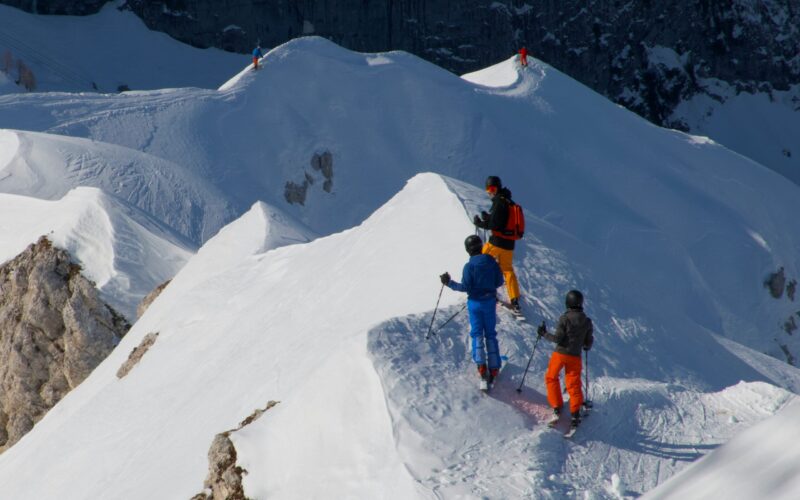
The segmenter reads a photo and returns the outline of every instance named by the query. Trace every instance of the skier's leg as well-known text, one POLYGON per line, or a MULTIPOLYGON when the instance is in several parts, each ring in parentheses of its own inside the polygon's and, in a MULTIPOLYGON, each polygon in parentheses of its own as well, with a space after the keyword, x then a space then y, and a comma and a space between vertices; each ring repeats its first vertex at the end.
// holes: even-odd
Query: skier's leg
POLYGON ((484 333, 488 358, 488 366, 490 370, 498 370, 501 366, 501 361, 499 353, 499 345, 497 340, 496 323, 496 301, 494 299, 481 302, 481 306, 483 313, 483 321, 484 333))
POLYGON ((560 409, 563 405, 563 401, 559 379, 559 374, 563 366, 562 354, 554 352, 551 357, 545 376, 545 382, 547 390, 547 396, 550 407, 560 409))
POLYGON ((504 277, 510 302, 520 297, 519 284, 513 266, 513 251, 500 248, 495 246, 490 243, 486 243, 483 248, 483 253, 491 255, 498 263, 504 277))
POLYGON ((479 365, 486 364, 486 357, 483 333, 484 327, 482 313, 479 301, 468 300, 468 307, 471 329, 470 334, 472 346, 472 357, 474 362, 479 365))
POLYGON ((574 414, 579 411, 583 402, 583 397, 581 385, 581 360, 580 356, 564 356, 566 368, 565 381, 567 391, 570 396, 570 412, 574 414))

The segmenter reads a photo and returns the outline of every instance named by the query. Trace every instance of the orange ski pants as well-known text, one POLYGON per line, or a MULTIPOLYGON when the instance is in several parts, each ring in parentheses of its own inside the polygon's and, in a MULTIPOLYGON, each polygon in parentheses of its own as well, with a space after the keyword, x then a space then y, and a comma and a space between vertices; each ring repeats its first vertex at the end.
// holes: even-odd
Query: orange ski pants
POLYGON ((579 411, 583 402, 581 379, 582 364, 580 356, 575 356, 554 352, 551 357, 545 376, 545 382, 547 390, 547 396, 549 404, 554 408, 561 408, 563 405, 563 401, 559 377, 562 368, 566 369, 565 379, 567 391, 570 397, 570 412, 575 413, 579 411))
POLYGON ((519 298, 520 294, 518 281, 513 266, 513 250, 502 249, 487 242, 483 248, 482 253, 490 255, 497 261, 504 277, 510 301, 519 298))
POLYGON ((253 57, 253 67, 256 71, 258 68, 258 64, 259 60, 258 57, 253 57))

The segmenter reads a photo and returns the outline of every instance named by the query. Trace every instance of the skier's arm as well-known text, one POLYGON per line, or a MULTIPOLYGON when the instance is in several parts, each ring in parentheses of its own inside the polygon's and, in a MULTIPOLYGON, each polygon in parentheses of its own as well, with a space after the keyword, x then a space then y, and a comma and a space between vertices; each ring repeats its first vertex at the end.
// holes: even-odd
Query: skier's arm
POLYGON ((471 287, 472 283, 471 274, 469 271, 469 262, 464 267, 462 274, 462 283, 459 283, 451 279, 448 285, 452 290, 457 291, 464 292, 468 292, 471 287))
POLYGON ((565 325, 566 319, 562 316, 559 320, 554 333, 547 332, 544 336, 546 339, 559 345, 565 339, 566 335, 566 327, 565 325))

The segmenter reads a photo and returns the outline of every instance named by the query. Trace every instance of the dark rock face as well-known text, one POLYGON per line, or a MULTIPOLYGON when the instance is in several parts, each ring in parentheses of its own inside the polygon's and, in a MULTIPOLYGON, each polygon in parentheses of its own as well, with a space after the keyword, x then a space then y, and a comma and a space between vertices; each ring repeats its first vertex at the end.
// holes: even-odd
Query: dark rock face
POLYGON ((30 12, 39 14, 62 15, 87 15, 96 13, 108 0, 79 0, 75 1, 69 0, 2 0, 0 3, 21 9, 30 12))
POLYGON ((321 3, 309 0, 241 1, 215 2, 208 0, 130 0, 127 5, 153 29, 164 31, 178 39, 200 47, 216 46, 230 51, 249 52, 257 43, 270 48, 298 36, 311 34, 325 37, 352 50, 371 52, 397 49, 409 51, 459 74, 485 67, 508 57, 524 46, 535 56, 656 123, 682 128, 680 123, 668 123, 670 113, 681 100, 699 92, 714 94, 699 83, 704 78, 718 78, 741 90, 783 90, 800 81, 800 29, 800 10, 794 0, 683 0, 670 2, 617 0, 522 0, 489 2, 474 0, 445 1, 403 0, 333 0, 321 3))

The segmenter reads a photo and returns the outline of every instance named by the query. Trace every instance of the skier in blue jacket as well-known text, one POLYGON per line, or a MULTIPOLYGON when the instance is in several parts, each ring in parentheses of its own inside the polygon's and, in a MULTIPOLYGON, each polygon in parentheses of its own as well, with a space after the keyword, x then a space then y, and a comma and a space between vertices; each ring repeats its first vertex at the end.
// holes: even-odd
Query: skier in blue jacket
POLYGON ((253 58, 253 68, 254 70, 258 70, 259 65, 259 61, 263 56, 260 45, 259 45, 253 50, 252 54, 253 58))
POLYGON ((456 291, 466 292, 468 296, 467 304, 470 317, 473 361, 477 364, 479 374, 487 386, 491 384, 498 373, 501 366, 496 328, 496 289, 504 284, 503 275, 495 259, 490 255, 482 253, 483 243, 479 236, 471 235, 465 239, 465 248, 470 257, 463 269, 462 283, 455 282, 446 271, 440 277, 442 284, 456 291))

